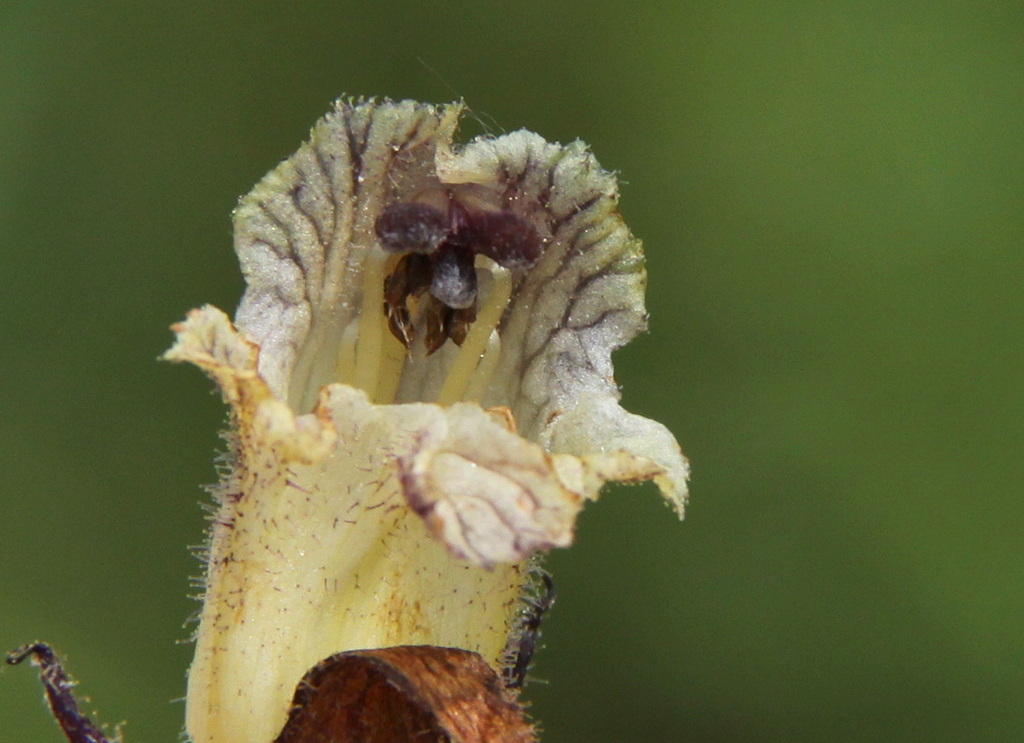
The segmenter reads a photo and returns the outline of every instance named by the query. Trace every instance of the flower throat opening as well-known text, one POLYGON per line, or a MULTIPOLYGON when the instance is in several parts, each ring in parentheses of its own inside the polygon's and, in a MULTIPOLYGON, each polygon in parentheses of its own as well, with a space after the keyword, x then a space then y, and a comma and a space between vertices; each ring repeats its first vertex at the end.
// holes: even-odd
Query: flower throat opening
POLYGON ((422 190, 407 200, 394 202, 382 209, 373 225, 378 247, 366 261, 361 312, 345 330, 337 358, 337 380, 365 390, 376 404, 418 401, 447 405, 461 400, 482 398, 502 352, 498 327, 513 291, 512 271, 528 269, 539 259, 545 245, 533 223, 500 206, 500 195, 474 183, 422 190), (441 362, 444 366, 443 380, 428 400, 418 394, 414 383, 402 386, 404 372, 440 352, 449 340, 453 342, 441 362))

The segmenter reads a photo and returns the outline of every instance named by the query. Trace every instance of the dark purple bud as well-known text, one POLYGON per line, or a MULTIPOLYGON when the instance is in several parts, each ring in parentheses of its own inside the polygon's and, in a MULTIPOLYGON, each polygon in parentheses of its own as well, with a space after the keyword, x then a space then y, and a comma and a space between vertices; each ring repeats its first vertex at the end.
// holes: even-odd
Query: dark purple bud
POLYGON ((490 258, 500 265, 507 268, 527 268, 533 265, 541 255, 543 243, 536 228, 531 222, 508 211, 477 211, 468 213, 468 223, 464 229, 465 238, 473 250, 490 258))
POLYGON ((393 253, 410 252, 432 253, 445 240, 449 233, 448 217, 440 210, 427 204, 398 202, 390 205, 381 211, 375 223, 375 231, 382 248, 393 253))
POLYGON ((459 309, 467 308, 475 302, 477 291, 477 279, 475 269, 473 252, 460 246, 446 244, 433 257, 433 272, 430 293, 448 307, 459 309))

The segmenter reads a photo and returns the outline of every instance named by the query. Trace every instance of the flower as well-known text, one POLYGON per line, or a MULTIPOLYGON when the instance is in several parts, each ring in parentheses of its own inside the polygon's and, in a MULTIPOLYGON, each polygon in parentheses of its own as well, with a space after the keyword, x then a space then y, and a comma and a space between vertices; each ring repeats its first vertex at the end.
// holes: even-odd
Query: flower
POLYGON ((196 363, 214 379, 231 408, 230 466, 219 489, 206 564, 205 594, 187 697, 187 731, 195 743, 270 743, 284 724, 297 682, 316 663, 344 650, 418 644, 457 647, 478 653, 496 669, 501 666, 535 554, 572 543, 576 515, 606 482, 654 480, 681 517, 689 467, 667 428, 621 409, 609 355, 645 329, 643 253, 617 212, 617 184, 581 142, 560 146, 527 131, 452 145, 461 104, 437 107, 413 102, 342 102, 313 128, 310 139, 243 198, 235 212, 235 246, 248 285, 234 321, 212 306, 189 312, 166 359, 196 363))

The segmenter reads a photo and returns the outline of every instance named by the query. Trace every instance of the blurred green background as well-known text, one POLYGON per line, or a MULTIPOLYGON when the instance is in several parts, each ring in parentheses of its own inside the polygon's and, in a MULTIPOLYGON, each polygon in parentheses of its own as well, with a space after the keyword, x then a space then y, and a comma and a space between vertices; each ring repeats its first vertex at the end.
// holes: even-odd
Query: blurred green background
MULTIPOLYGON (((202 484, 211 482, 225 410, 199 372, 155 361, 172 340, 166 326, 203 302, 233 309, 243 287, 231 248, 229 214, 237 198, 298 144, 340 93, 445 101, 461 96, 497 131, 528 127, 553 140, 583 139, 623 179, 621 211, 648 249, 651 332, 615 357, 628 408, 668 423, 693 461, 692 501, 686 521, 677 523, 650 487, 614 490, 583 514, 576 547, 551 556, 560 598, 548 621, 529 696, 548 741, 1024 741, 1024 8, 1019 2, 650 3, 460 0, 449 2, 3 2, 0 6, 0 472, 0 647, 39 638, 54 642, 105 722, 127 721, 127 743, 177 741, 189 648, 182 622, 199 606, 186 597, 199 566, 187 547, 203 543, 202 484)), ((24 667, 0 673, 0 741, 58 743, 62 736, 45 714, 34 672, 24 667)))

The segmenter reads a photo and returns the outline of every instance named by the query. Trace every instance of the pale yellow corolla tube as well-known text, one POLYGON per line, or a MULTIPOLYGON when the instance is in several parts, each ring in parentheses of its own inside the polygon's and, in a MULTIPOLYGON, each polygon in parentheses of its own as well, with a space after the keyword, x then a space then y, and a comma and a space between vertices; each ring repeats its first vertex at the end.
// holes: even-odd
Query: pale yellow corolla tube
POLYGON ((555 145, 526 130, 452 146, 461 105, 343 101, 313 128, 310 139, 242 199, 235 213, 235 245, 248 286, 233 322, 215 307, 198 308, 174 328, 178 339, 165 358, 197 364, 215 380, 231 410, 230 449, 211 527, 202 609, 188 685, 186 730, 195 743, 272 743, 284 723, 296 685, 307 670, 327 656, 352 649, 424 644, 472 649, 500 670, 536 554, 572 543, 577 512, 609 481, 634 482, 652 479, 681 517, 686 496, 687 462, 667 428, 621 409, 610 354, 645 328, 643 253, 617 212, 617 185, 582 143, 555 145), (382 208, 420 193, 470 187, 534 226, 544 243, 540 258, 530 268, 505 268, 479 256, 477 314, 460 348, 450 341, 428 356, 420 340, 405 348, 389 330, 383 307, 385 278, 396 263, 378 244, 373 225, 382 208))

